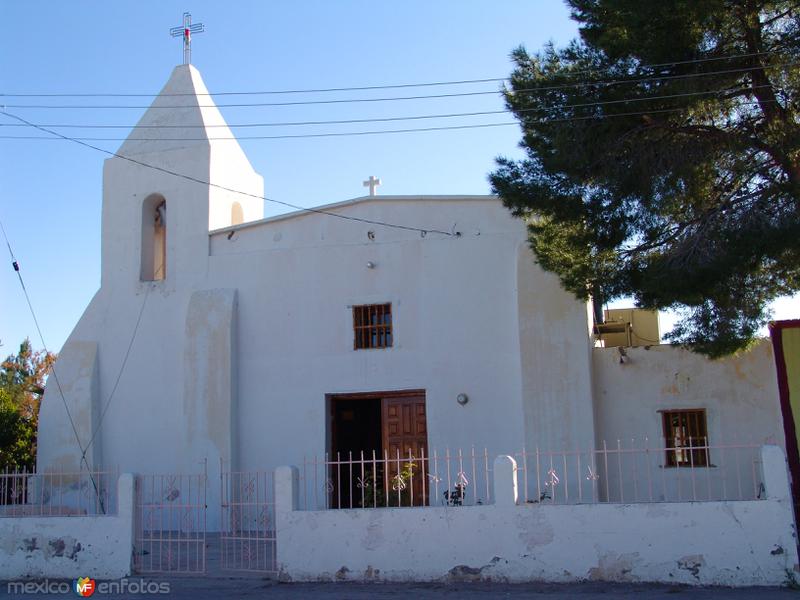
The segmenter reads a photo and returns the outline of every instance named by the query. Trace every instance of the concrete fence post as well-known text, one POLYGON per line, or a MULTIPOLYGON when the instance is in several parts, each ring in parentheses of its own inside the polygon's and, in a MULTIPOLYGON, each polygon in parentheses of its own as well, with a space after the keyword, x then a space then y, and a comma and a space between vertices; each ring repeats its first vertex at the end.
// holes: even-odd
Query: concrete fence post
POLYGON ((513 457, 506 455, 500 455, 495 458, 493 467, 494 479, 494 496, 496 505, 513 506, 517 504, 518 496, 517 465, 513 457))
POLYGON ((761 453, 763 481, 767 498, 779 501, 788 501, 791 505, 791 494, 789 482, 789 475, 785 456, 781 448, 775 445, 764 445, 761 449, 761 453))
POLYGON ((128 556, 127 571, 123 576, 128 576, 132 573, 133 554, 134 550, 135 508, 135 482, 134 475, 130 473, 124 473, 119 475, 117 486, 117 496, 118 500, 117 513, 117 517, 125 526, 122 528, 123 536, 119 541, 119 547, 123 549, 128 548, 128 556))
MULTIPOLYGON (((292 512, 298 510, 299 498, 298 488, 299 470, 293 466, 282 466, 275 469, 274 474, 275 527, 276 548, 291 548, 291 538, 290 517, 292 512)), ((276 557, 277 569, 283 574, 284 564, 281 560, 280 552, 276 557)))
POLYGON ((275 501, 275 507, 276 513, 287 512, 298 510, 298 488, 299 472, 297 468, 293 466, 281 466, 276 469, 274 475, 275 501))

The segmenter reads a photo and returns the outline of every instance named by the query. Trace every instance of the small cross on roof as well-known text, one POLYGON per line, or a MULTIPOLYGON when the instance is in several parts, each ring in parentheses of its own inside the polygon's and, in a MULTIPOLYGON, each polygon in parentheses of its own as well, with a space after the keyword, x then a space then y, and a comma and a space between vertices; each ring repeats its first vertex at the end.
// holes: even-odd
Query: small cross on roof
POLYGON ((381 180, 374 176, 370 176, 369 179, 363 182, 363 187, 369 187, 369 196, 376 196, 377 194, 376 188, 381 185, 381 180))

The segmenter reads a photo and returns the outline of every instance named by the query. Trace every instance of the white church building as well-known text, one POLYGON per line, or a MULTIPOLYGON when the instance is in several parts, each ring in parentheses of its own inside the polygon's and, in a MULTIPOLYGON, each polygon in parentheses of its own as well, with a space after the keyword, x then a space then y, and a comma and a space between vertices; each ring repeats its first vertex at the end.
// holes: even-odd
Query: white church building
MULTIPOLYGON (((111 465, 132 473, 192 473, 206 460, 210 481, 218 476, 220 461, 234 470, 267 470, 303 462, 305 456, 333 456, 359 450, 389 454, 478 447, 492 457, 536 448, 563 451, 638 440, 692 435, 711 444, 744 441, 785 444, 771 346, 764 342, 742 355, 714 362, 670 345, 603 349, 594 335, 592 309, 563 290, 557 278, 538 267, 527 243, 526 227, 495 196, 367 196, 269 218, 263 218, 264 183, 234 139, 214 104, 195 66, 180 65, 114 157, 104 163, 102 217, 102 273, 100 287, 64 345, 55 368, 60 386, 49 379, 40 414, 38 469, 78 470, 84 453, 88 466, 111 465)), ((218 501, 216 484, 209 486, 209 505, 218 501)))

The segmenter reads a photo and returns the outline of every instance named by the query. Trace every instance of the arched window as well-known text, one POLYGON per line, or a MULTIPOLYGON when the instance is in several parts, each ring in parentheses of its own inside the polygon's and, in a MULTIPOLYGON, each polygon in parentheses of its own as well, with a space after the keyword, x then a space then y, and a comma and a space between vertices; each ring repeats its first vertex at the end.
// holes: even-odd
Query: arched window
POLYGON ((233 202, 231 209, 231 225, 237 225, 243 223, 243 210, 241 204, 238 202, 233 202))
POLYGON ((166 275, 166 225, 167 221, 166 206, 166 200, 160 194, 152 194, 145 199, 142 209, 141 276, 141 281, 157 281, 165 279, 166 275))

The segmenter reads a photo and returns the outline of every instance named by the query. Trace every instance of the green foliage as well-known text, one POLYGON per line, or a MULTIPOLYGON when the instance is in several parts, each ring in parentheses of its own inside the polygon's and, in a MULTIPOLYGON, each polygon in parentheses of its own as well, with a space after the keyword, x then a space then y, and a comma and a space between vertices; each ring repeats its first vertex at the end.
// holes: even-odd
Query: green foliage
POLYGON ((0 469, 31 468, 35 467, 37 429, 39 408, 47 374, 55 360, 55 355, 43 352, 34 352, 27 338, 21 345, 17 355, 10 355, 0 366, 0 469))
POLYGON ((363 483, 364 499, 361 503, 361 508, 411 506, 411 481, 415 473, 416 463, 409 461, 404 461, 399 474, 390 470, 390 474, 385 481, 384 476, 384 464, 378 465, 374 472, 371 471, 365 474, 363 483))
POLYGON ((11 400, 6 390, 0 388, 0 469, 26 468, 31 469, 35 463, 35 451, 36 429, 32 422, 24 418, 16 406, 11 400))
POLYGON ((773 298, 800 290, 800 6, 794 1, 672 0, 568 0, 582 37, 561 50, 549 45, 533 57, 520 47, 511 54, 516 64, 505 100, 522 125, 525 160, 498 159, 498 169, 490 175, 492 187, 515 216, 527 219, 530 245, 541 267, 558 275, 566 289, 582 300, 593 294, 605 300, 632 295, 640 307, 681 310, 683 318, 668 338, 714 358, 745 348, 769 317, 766 307, 773 298))

